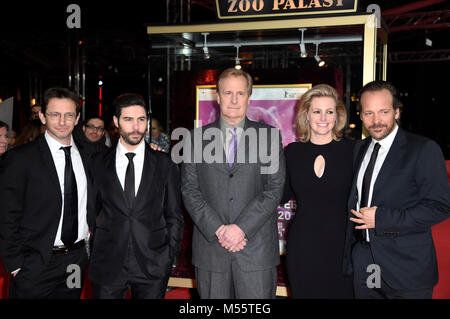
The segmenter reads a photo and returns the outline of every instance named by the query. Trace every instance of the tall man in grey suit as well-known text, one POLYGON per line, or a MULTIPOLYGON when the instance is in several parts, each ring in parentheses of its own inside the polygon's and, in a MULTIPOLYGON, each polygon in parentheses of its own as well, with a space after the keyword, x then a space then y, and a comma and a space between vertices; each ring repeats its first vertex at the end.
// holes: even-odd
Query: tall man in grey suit
POLYGON ((194 130, 190 144, 194 149, 204 149, 209 140, 204 138, 200 140, 194 137, 208 131, 222 132, 215 141, 220 145, 217 153, 228 160, 211 162, 207 159, 185 161, 182 166, 182 194, 185 205, 194 223, 193 244, 193 255, 192 259, 196 272, 197 287, 201 298, 275 298, 277 275, 276 267, 279 263, 279 251, 276 208, 282 195, 285 175, 285 162, 279 131, 268 125, 251 121, 245 116, 252 90, 252 78, 248 73, 230 68, 224 71, 217 81, 218 103, 220 107, 220 119, 206 126, 194 130), (267 169, 267 154, 271 158, 272 170, 267 169))

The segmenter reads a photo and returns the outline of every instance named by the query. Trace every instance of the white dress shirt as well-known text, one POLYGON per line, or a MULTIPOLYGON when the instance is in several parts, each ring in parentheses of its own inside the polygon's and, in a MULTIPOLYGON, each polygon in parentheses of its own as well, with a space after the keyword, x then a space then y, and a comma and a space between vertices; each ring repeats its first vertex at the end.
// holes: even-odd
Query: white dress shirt
MULTIPOLYGON (((116 172, 123 190, 124 188, 126 171, 129 161, 125 154, 130 152, 122 145, 120 139, 118 144, 117 142, 116 157, 116 172)), ((141 180, 143 170, 145 151, 145 143, 143 139, 138 147, 131 153, 137 154, 132 158, 135 170, 135 197, 138 191, 141 180)))
MULTIPOLYGON (((362 185, 364 174, 369 163, 372 152, 376 143, 380 143, 380 148, 377 156, 370 185, 368 201, 368 207, 371 207, 373 188, 378 175, 386 157, 394 140, 398 130, 398 126, 396 123, 394 130, 387 136, 383 139, 379 141, 373 138, 367 150, 363 160, 361 164, 360 169, 358 173, 357 186, 358 196, 357 211, 359 211, 360 207, 362 185)), ((367 241, 370 241, 369 234, 368 230, 366 228, 366 235, 367 241)))
POLYGON ((233 135, 230 131, 230 129, 235 128, 236 128, 237 142, 239 148, 240 141, 243 134, 244 133, 245 117, 237 124, 233 127, 227 123, 220 116, 220 126, 223 136, 225 136, 225 140, 223 144, 226 156, 228 156, 228 150, 230 145, 233 141, 233 135))
MULTIPOLYGON (((87 211, 87 181, 84 166, 79 152, 76 146, 73 142, 73 137, 71 137, 71 160, 77 186, 78 206, 78 237, 76 242, 86 239, 88 236, 87 211)), ((54 244, 56 246, 64 245, 61 239, 61 234, 63 217, 64 201, 64 183, 65 161, 65 154, 64 150, 60 149, 63 146, 70 146, 68 145, 63 145, 48 134, 48 132, 45 132, 45 138, 49 147, 56 169, 61 190, 62 198, 62 205, 61 214, 54 244)))

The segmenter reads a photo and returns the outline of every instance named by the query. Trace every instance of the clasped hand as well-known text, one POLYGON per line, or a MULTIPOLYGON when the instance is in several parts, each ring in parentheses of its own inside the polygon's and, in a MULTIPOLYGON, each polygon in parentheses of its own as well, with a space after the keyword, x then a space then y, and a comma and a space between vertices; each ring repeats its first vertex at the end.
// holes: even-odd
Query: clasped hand
POLYGON ((355 229, 371 229, 375 228, 375 215, 377 207, 373 206, 374 207, 364 207, 360 208, 360 211, 358 212, 352 209, 351 211, 356 218, 351 216, 350 220, 355 223, 359 224, 359 226, 356 226, 355 229))
POLYGON ((215 233, 222 247, 223 247, 230 252, 236 252, 241 251, 245 246, 248 240, 245 238, 245 234, 240 228, 240 227, 235 224, 229 225, 222 225, 215 233))

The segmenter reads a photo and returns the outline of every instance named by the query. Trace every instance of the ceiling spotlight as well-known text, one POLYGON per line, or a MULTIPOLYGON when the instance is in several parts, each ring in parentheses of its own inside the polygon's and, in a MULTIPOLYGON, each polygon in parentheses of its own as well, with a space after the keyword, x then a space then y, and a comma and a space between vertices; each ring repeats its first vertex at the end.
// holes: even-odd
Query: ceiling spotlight
POLYGON ((315 57, 314 55, 315 61, 316 59, 317 64, 319 67, 323 67, 325 65, 325 61, 320 58, 320 57, 316 55, 315 57))
POLYGON ((239 54, 239 49, 240 45, 235 45, 236 49, 235 65, 235 69, 236 69, 240 70, 242 67, 240 63, 239 54))
POLYGON ((308 55, 306 51, 305 45, 302 41, 299 45, 300 47, 300 54, 301 58, 306 58, 308 55))
POLYGON ((326 62, 320 58, 320 56, 318 54, 318 45, 321 43, 319 42, 314 43, 316 44, 316 52, 314 57, 316 61, 318 66, 320 67, 324 67, 326 64, 326 62))
POLYGON ((299 42, 300 51, 300 55, 302 58, 306 58, 308 55, 306 51, 304 40, 304 30, 305 32, 306 28, 299 28, 302 34, 300 44, 299 42))
POLYGON ((208 47, 203 47, 204 55, 204 59, 208 60, 208 59, 212 58, 211 57, 209 53, 208 47))
POLYGON ((207 46, 207 36, 210 34, 206 32, 201 34, 204 36, 204 46, 203 44, 204 59, 206 59, 207 60, 211 58, 210 53, 209 55, 209 50, 207 46))

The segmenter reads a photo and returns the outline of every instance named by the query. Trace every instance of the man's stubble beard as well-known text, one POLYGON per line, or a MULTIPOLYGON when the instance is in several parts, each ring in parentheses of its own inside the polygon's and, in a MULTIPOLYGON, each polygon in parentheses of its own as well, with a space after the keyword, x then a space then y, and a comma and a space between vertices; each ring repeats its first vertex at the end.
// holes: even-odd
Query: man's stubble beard
POLYGON ((136 145, 140 144, 143 138, 144 138, 145 132, 142 133, 138 131, 134 131, 129 133, 125 133, 119 125, 119 133, 120 135, 127 144, 135 146, 136 145), (140 138, 136 141, 129 138, 130 134, 131 136, 133 134, 139 134, 140 136, 140 138))

